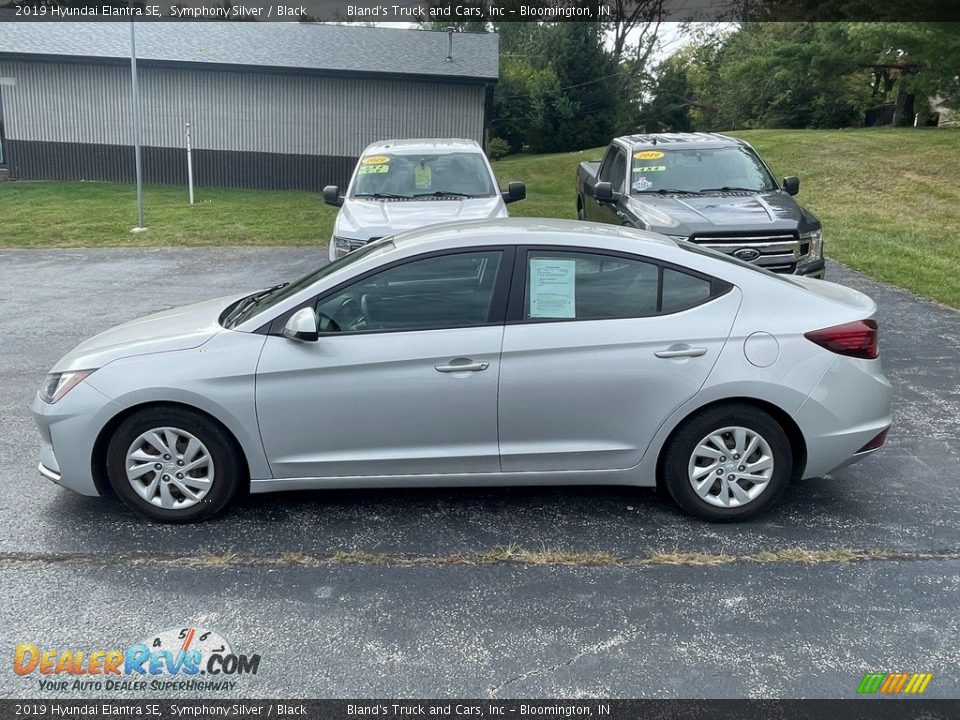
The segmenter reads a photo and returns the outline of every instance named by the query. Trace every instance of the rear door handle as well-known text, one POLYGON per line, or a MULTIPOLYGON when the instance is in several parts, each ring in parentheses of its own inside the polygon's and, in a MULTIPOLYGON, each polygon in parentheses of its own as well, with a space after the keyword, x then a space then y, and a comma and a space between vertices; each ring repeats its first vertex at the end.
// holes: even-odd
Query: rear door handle
POLYGON ((466 358, 458 358, 447 364, 436 365, 435 368, 438 372, 445 373, 472 372, 477 372, 485 370, 489 367, 489 363, 485 362, 474 362, 466 358))
POLYGON ((698 357, 705 355, 707 351, 707 347, 693 347, 683 344, 676 344, 664 350, 657 351, 654 353, 657 358, 698 357))

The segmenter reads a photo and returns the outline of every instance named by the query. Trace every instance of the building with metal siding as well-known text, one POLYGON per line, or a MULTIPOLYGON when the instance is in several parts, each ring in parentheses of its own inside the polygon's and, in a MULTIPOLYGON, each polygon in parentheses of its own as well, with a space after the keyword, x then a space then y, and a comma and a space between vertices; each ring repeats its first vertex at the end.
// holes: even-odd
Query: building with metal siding
MULTIPOLYGON (((186 182, 185 123, 190 123, 197 185, 318 189, 327 184, 345 185, 359 152, 372 141, 405 137, 465 137, 482 142, 488 97, 498 72, 496 35, 456 34, 450 46, 448 34, 424 31, 298 24, 220 23, 144 23, 137 26, 144 176, 148 183, 186 182)), ((132 109, 129 57, 129 26, 125 23, 0 23, 0 101, 6 169, 15 177, 37 179, 133 180, 132 109)))

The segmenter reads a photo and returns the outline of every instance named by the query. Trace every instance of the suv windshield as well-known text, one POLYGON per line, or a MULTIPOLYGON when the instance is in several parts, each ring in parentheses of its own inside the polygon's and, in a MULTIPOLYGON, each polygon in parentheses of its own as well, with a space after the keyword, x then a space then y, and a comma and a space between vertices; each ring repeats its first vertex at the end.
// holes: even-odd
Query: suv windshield
POLYGON ((319 280, 340 271, 365 257, 386 252, 394 247, 392 237, 386 237, 363 246, 341 257, 294 281, 245 297, 233 305, 225 316, 224 327, 231 328, 259 314, 319 280))
POLYGON ((632 155, 630 181, 631 193, 682 192, 696 193, 731 190, 754 191, 758 192, 776 190, 777 184, 759 157, 748 147, 732 145, 718 148, 671 149, 661 147, 635 149, 632 155))
POLYGON ((361 158, 350 197, 363 198, 409 199, 419 197, 490 197, 494 195, 494 188, 484 156, 478 152, 453 152, 440 154, 400 154, 380 153, 368 155, 361 158))

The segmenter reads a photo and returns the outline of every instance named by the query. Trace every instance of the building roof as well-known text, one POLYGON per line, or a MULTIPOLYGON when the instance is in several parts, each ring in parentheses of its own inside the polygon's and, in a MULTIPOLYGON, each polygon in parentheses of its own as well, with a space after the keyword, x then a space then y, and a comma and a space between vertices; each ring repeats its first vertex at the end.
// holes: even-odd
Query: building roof
MULTIPOLYGON (((448 62, 448 36, 446 32, 299 23, 189 22, 136 23, 137 57, 146 62, 216 65, 223 69, 256 68, 283 69, 304 72, 428 76, 478 81, 498 79, 498 36, 490 33, 456 33, 453 37, 453 60, 448 62)), ((129 24, 125 22, 70 22, 20 22, 0 23, 0 56, 55 60, 130 60, 129 24)))

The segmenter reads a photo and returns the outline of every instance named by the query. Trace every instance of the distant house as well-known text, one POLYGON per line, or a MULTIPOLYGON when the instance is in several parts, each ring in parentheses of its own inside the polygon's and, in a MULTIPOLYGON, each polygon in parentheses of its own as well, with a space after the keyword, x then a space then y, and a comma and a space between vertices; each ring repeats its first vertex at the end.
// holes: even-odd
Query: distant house
MULTIPOLYGON (((148 183, 183 183, 186 179, 184 124, 191 123, 196 182, 201 185, 317 189, 326 184, 344 184, 360 151, 371 141, 400 137, 462 137, 483 141, 486 114, 498 73, 498 37, 492 34, 454 34, 451 47, 445 32, 290 23, 238 23, 167 22, 136 24, 144 175, 148 183)), ((0 23, 0 168, 14 177, 40 179, 131 180, 134 175, 129 23, 0 23)))

